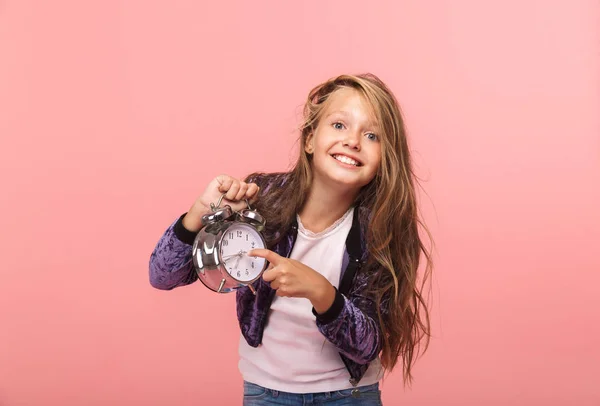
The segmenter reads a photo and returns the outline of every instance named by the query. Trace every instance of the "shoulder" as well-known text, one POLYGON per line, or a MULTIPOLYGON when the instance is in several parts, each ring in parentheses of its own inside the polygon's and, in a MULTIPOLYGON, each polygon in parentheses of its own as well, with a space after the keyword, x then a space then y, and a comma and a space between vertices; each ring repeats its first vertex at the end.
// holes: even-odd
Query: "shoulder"
POLYGON ((371 217, 371 210, 368 208, 360 205, 355 208, 355 209, 358 213, 357 214, 360 226, 361 226, 361 232, 366 230, 368 227, 371 217))

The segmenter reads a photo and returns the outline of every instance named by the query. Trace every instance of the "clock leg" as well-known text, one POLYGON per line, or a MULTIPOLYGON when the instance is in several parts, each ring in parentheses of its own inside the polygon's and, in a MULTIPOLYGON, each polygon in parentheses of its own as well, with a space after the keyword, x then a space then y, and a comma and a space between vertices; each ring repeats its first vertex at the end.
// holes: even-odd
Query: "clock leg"
POLYGON ((227 281, 223 278, 220 283, 219 288, 217 290, 218 293, 221 293, 221 291, 226 282, 227 281))

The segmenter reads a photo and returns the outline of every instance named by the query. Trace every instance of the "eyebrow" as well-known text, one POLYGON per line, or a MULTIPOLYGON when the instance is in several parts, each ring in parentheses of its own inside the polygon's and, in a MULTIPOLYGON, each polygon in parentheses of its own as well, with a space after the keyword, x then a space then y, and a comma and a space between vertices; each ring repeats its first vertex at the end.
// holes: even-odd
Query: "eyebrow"
POLYGON ((351 115, 348 112, 339 110, 335 110, 337 111, 334 111, 327 115, 327 117, 328 117, 335 114, 341 114, 347 116, 351 115))

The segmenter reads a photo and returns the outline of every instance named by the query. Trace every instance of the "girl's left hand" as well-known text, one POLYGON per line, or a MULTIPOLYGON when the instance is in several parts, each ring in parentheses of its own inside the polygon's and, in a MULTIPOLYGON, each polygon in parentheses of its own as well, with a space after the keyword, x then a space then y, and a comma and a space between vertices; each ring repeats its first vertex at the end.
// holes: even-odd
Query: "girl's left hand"
POLYGON ((251 256, 264 258, 271 263, 269 267, 264 273, 262 277, 266 282, 270 282, 271 288, 275 289, 278 296, 293 297, 302 297, 310 300, 317 313, 322 314, 330 308, 334 301, 336 292, 332 284, 322 275, 311 268, 295 260, 283 257, 270 250, 264 249, 256 249, 248 252, 247 256, 251 256))

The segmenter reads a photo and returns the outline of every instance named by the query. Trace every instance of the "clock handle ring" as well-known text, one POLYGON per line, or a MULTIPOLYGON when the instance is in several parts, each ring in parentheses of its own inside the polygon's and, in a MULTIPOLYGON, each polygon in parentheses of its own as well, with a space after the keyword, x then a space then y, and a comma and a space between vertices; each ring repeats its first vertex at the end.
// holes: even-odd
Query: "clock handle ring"
MULTIPOLYGON (((223 199, 226 195, 226 193, 223 193, 218 200, 216 206, 214 203, 210 203, 210 207, 213 212, 218 210, 219 209, 223 199)), ((252 210, 251 206, 248 200, 249 199, 244 199, 247 205, 247 209, 250 210, 252 210)))
POLYGON ((211 202, 210 205, 211 210, 214 212, 218 210, 219 209, 223 199, 225 197, 226 193, 223 193, 220 197, 216 205, 215 204, 211 202))

